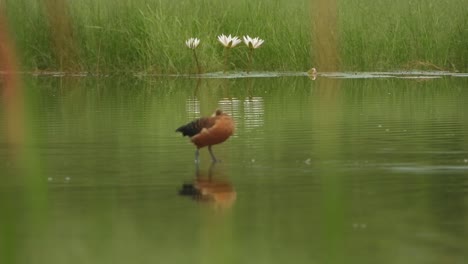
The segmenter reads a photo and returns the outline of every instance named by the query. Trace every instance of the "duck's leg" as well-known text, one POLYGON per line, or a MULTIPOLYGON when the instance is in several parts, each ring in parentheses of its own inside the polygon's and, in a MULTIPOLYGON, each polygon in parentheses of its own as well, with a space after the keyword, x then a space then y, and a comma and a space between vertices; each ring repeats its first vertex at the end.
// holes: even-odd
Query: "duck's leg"
POLYGON ((199 162, 197 162, 195 163, 196 169, 195 167, 196 171, 195 175, 196 177, 194 178, 199 179, 200 175, 199 166, 199 162))
POLYGON ((198 165, 199 161, 199 149, 197 148, 195 152, 195 163, 197 163, 198 165))
POLYGON ((212 146, 210 145, 208 146, 209 152, 212 158, 212 162, 217 162, 220 160, 217 160, 212 150, 212 146))

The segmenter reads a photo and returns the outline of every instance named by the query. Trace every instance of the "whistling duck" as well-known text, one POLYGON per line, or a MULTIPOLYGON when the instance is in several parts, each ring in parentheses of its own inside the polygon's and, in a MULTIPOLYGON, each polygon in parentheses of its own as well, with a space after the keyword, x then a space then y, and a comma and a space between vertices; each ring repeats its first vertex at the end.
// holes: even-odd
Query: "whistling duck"
POLYGON ((207 146, 213 162, 218 161, 212 151, 212 145, 221 143, 228 139, 234 132, 235 127, 233 119, 229 115, 218 109, 213 114, 211 117, 202 117, 191 122, 176 129, 176 132, 181 132, 183 136, 189 136, 192 142, 196 145, 197 149, 195 153, 195 160, 198 164, 199 158, 199 149, 207 146))

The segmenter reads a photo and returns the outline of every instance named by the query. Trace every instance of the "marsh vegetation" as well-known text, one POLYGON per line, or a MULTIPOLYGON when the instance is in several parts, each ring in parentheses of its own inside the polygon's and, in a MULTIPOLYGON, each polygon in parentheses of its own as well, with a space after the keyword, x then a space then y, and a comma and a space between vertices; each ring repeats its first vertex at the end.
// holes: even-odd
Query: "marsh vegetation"
MULTIPOLYGON (((176 3, 170 0, 150 1, 138 0, 132 1, 116 0, 50 1, 17 0, 4 2, 25 70, 52 70, 102 72, 121 72, 182 73, 196 72, 197 68, 192 61, 192 53, 184 47, 184 41, 191 37, 198 37, 201 41, 197 54, 204 72, 214 72, 223 70, 224 64, 223 48, 217 41, 216 37, 221 34, 245 35, 258 36, 265 40, 263 47, 255 54, 253 70, 270 71, 306 71, 316 65, 319 50, 315 49, 315 41, 320 38, 321 31, 315 27, 321 25, 317 20, 326 15, 315 11, 319 1, 294 0, 290 1, 249 1, 181 0, 176 3)), ((336 36, 340 70, 375 71, 384 70, 417 69, 463 71, 467 69, 468 53, 467 45, 468 33, 468 13, 466 0, 397 0, 390 3, 383 0, 337 0, 334 9, 333 35, 336 36)), ((249 62, 248 49, 244 47, 235 49, 230 54, 230 70, 246 70, 249 62)))

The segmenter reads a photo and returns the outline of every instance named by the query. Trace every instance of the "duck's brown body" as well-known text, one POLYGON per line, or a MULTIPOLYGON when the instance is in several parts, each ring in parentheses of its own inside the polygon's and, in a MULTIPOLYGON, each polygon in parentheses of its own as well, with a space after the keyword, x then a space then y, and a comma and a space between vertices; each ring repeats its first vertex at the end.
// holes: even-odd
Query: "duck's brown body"
POLYGON ((208 146, 211 155, 214 162, 216 160, 210 146, 214 145, 219 144, 225 141, 234 133, 235 127, 233 119, 228 115, 224 113, 220 110, 216 110, 214 114, 210 117, 203 117, 195 120, 185 125, 178 128, 175 132, 181 132, 185 136, 189 136, 191 140, 197 147, 196 158, 198 162, 198 149, 208 146))

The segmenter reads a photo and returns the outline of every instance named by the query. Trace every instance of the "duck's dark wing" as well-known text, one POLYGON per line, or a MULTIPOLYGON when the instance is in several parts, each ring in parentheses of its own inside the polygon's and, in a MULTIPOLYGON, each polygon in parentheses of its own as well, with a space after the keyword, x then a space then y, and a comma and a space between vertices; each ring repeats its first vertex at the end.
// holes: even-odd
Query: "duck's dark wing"
POLYGON ((193 121, 176 129, 176 132, 181 132, 183 136, 187 136, 192 137, 197 134, 204 128, 208 129, 208 128, 212 127, 215 123, 215 118, 207 117, 203 117, 205 118, 200 118, 193 121))

